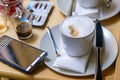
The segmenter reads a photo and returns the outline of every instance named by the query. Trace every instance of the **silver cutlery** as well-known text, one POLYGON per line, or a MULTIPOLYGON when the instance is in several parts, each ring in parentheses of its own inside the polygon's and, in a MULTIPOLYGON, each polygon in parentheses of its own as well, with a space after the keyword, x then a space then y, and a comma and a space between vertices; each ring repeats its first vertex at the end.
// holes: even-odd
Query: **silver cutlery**
POLYGON ((102 76, 101 65, 100 61, 101 59, 100 60, 101 56, 100 58, 101 50, 102 46, 103 48, 103 32, 101 24, 97 19, 96 21, 96 40, 97 54, 97 63, 96 67, 95 80, 102 80, 102 76))
POLYGON ((72 0, 70 7, 67 14, 67 17, 72 16, 72 12, 75 11, 76 3, 77 0, 72 0))
POLYGON ((112 3, 112 0, 107 0, 106 4, 104 5, 108 8, 110 8, 112 3))
POLYGON ((103 6, 104 2, 105 1, 101 0, 100 1, 98 8, 98 18, 102 18, 104 15, 104 10, 103 7, 104 9, 104 4, 103 6))
POLYGON ((55 51, 57 56, 60 56, 60 52, 59 49, 58 49, 54 39, 53 36, 51 29, 47 26, 46 29, 47 27, 47 31, 49 36, 51 40, 55 51))

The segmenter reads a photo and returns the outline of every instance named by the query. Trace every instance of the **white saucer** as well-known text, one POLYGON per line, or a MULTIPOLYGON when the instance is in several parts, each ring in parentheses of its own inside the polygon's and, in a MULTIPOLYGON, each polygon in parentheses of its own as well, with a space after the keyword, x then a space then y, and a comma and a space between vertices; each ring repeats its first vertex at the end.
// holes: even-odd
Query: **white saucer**
MULTIPOLYGON (((110 8, 104 9, 104 15, 101 19, 100 17, 99 20, 104 20, 112 17, 118 13, 119 13, 120 9, 120 0, 113 0, 112 5, 110 8)), ((65 15, 66 15, 70 6, 72 1, 70 0, 56 0, 57 4, 58 7, 61 12, 65 15), (66 5, 66 3, 67 3, 67 4, 66 5)))
MULTIPOLYGON (((47 31, 43 36, 40 43, 40 49, 44 50, 48 52, 48 55, 46 59, 45 60, 45 64, 51 69, 57 72, 65 75, 74 76, 86 76, 94 74, 95 70, 95 62, 96 64, 95 60, 96 59, 95 57, 96 55, 95 50, 96 52, 95 48, 96 49, 95 44, 94 46, 90 57, 86 71, 84 74, 73 72, 72 72, 65 70, 57 68, 52 66, 57 57, 56 58, 56 54, 55 52, 50 38, 49 37, 47 31)), ((102 56, 102 70, 104 70, 108 68, 115 60, 117 56, 118 50, 118 46, 116 41, 114 37, 110 31, 103 27, 104 37, 104 46, 102 56)), ((60 40, 60 36, 59 25, 56 26, 51 29, 53 34, 53 36, 56 42, 57 46, 59 46, 60 42, 59 44, 60 40)))

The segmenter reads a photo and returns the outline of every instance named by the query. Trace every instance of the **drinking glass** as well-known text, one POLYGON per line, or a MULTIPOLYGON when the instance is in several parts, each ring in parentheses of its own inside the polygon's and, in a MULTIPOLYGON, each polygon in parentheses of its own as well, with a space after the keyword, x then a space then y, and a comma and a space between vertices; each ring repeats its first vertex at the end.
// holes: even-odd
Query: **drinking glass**
POLYGON ((30 38, 32 35, 32 27, 31 22, 27 21, 22 21, 18 18, 14 18, 14 27, 17 35, 19 39, 25 40, 26 39, 30 38))
POLYGON ((7 5, 5 5, 1 2, 3 1, 0 1, 0 33, 2 33, 6 31, 7 29, 7 5))

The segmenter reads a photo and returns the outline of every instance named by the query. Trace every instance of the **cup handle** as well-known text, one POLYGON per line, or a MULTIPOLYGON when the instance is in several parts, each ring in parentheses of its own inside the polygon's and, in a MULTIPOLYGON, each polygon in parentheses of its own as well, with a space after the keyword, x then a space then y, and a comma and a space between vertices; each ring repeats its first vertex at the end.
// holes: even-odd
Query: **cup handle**
POLYGON ((110 8, 112 1, 113 0, 107 0, 105 6, 108 8, 110 8))

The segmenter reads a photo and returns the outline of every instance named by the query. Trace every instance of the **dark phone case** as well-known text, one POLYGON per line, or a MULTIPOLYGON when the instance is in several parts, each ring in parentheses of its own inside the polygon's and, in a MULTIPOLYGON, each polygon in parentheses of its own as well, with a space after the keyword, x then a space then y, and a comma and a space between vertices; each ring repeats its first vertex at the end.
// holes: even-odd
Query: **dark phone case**
MULTIPOLYGON (((42 63, 48 54, 46 54, 48 53, 44 51, 39 49, 41 51, 42 51, 41 55, 36 58, 32 64, 28 66, 29 68, 29 70, 27 70, 23 68, 22 67, 12 63, 12 62, 9 61, 1 57, 3 56, 0 56, 0 61, 14 68, 18 69, 18 70, 23 72, 29 74, 41 63, 42 63)), ((8 36, 5 35, 1 37, 0 40, 0 49, 4 47, 9 44, 12 40, 14 40, 26 45, 31 47, 32 48, 38 49, 27 44, 12 38, 8 36)))

